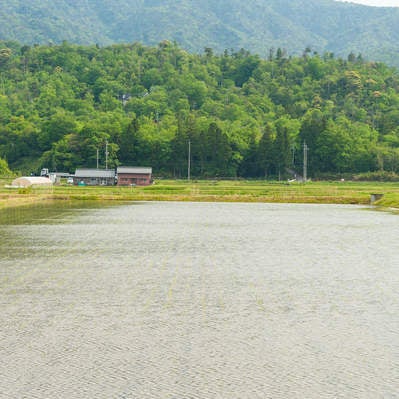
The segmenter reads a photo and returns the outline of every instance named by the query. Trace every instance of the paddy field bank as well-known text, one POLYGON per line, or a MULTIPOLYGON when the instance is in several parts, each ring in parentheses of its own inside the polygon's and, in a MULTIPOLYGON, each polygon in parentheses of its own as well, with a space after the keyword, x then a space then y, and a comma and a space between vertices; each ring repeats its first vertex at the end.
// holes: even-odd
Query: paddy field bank
POLYGON ((93 186, 80 187, 63 184, 49 188, 33 187, 16 189, 7 187, 11 179, 0 179, 0 209, 7 207, 23 206, 50 201, 71 201, 75 200, 108 201, 182 201, 205 202, 260 202, 283 203, 346 204, 367 205, 371 203, 373 194, 378 194, 378 200, 372 204, 382 208, 399 208, 399 183, 389 182, 372 182, 330 181, 314 182, 310 181, 305 183, 252 180, 157 180, 150 186, 145 187, 93 186))

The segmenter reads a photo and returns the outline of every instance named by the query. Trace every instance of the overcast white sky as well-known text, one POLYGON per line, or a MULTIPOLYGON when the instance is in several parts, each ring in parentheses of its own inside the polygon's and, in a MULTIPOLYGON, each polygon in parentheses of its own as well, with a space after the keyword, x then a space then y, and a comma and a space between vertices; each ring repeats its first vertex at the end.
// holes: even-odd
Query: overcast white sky
MULTIPOLYGON (((399 0, 351 0, 347 2, 349 2, 367 5, 374 6, 384 6, 399 7, 399 0)), ((336 0, 339 1, 347 1, 345 0, 336 0)))

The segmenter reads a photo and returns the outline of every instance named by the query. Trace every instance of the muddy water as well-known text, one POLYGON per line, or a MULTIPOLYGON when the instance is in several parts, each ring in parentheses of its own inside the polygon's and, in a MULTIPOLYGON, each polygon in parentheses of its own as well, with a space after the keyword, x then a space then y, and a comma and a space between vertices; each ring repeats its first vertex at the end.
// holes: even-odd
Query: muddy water
POLYGON ((98 209, 62 209, 10 217, 0 228, 0 398, 43 398, 226 399, 399 398, 399 216, 352 207, 307 205, 182 203, 138 203, 98 209))

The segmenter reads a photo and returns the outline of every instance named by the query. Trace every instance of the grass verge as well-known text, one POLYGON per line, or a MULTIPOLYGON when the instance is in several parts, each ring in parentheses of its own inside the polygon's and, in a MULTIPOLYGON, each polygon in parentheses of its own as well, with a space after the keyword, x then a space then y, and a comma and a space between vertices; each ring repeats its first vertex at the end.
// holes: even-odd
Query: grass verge
POLYGON ((62 185, 49 188, 31 188, 27 190, 10 189, 3 186, 8 183, 0 180, 0 208, 28 205, 45 201, 73 200, 92 201, 194 201, 249 202, 313 203, 318 204, 370 204, 371 194, 383 194, 382 198, 375 205, 383 207, 399 208, 399 184, 395 183, 369 182, 309 182, 305 184, 295 183, 290 184, 278 182, 256 181, 190 181, 161 180, 149 187, 81 187, 62 185))

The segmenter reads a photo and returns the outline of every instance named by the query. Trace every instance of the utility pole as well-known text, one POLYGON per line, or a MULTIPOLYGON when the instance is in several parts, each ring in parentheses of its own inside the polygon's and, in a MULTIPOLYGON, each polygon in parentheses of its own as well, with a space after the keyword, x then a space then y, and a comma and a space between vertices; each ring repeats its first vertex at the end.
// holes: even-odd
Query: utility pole
POLYGON ((307 169, 308 153, 308 149, 309 149, 305 141, 304 140, 303 149, 303 179, 305 183, 307 180, 307 169))
POLYGON ((294 169, 295 163, 295 146, 293 143, 291 147, 292 157, 292 166, 294 169))
POLYGON ((191 170, 190 172, 191 166, 191 142, 189 139, 188 144, 188 170, 187 174, 188 178, 188 181, 190 181, 190 174, 191 170))
POLYGON ((108 142, 106 139, 106 143, 105 158, 106 156, 105 164, 105 168, 107 171, 108 167, 108 142))
POLYGON ((96 166, 97 164, 97 169, 99 169, 99 150, 97 147, 96 156, 96 162, 97 160, 96 166))

